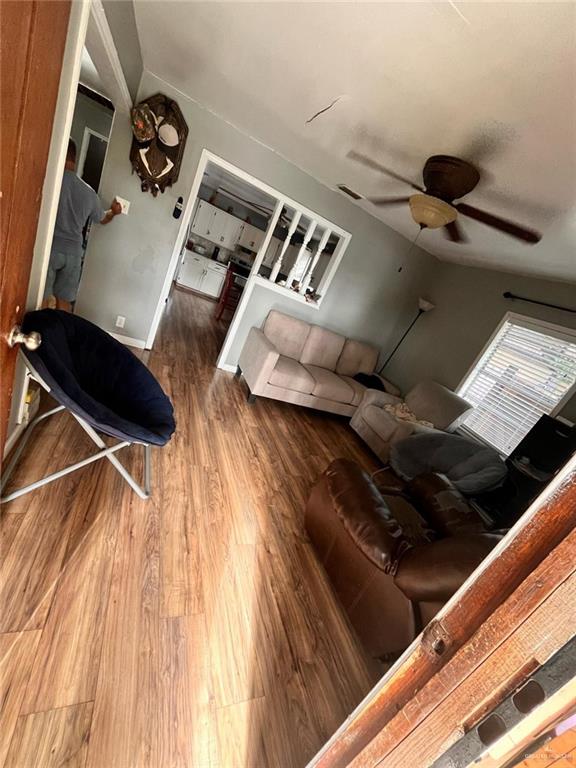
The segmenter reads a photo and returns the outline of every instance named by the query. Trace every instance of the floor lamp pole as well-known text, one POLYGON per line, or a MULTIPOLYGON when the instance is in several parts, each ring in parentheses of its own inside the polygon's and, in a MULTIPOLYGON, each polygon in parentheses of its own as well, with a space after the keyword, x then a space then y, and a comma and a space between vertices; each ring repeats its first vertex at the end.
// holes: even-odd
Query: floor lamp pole
POLYGON ((398 342, 392 351, 388 356, 379 370, 380 375, 389 362, 404 340, 419 318, 426 310, 419 308, 417 315, 415 317, 398 342))

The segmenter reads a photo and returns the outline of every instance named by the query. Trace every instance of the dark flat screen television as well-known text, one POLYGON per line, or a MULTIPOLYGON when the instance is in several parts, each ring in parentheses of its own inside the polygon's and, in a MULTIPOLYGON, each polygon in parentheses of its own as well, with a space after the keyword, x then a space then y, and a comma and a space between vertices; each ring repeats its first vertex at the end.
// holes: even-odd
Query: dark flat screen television
POLYGON ((545 473, 555 474, 568 460, 576 451, 576 426, 571 426, 558 419, 543 415, 519 444, 509 457, 510 460, 528 460, 531 465, 538 470, 545 473))

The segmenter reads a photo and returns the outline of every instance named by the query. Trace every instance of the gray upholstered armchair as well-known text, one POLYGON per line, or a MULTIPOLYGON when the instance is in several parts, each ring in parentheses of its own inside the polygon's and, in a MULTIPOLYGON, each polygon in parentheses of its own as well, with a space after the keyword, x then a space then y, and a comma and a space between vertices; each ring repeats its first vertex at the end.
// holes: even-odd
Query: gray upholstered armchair
POLYGON ((352 427, 370 447, 383 462, 387 463, 391 445, 413 434, 431 432, 435 430, 452 431, 461 423, 463 417, 471 408, 469 403, 445 387, 433 381, 423 381, 416 385, 403 399, 385 392, 367 390, 350 422, 352 427), (429 422, 433 426, 427 426, 416 422, 399 419, 384 407, 388 405, 392 406, 402 404, 403 402, 418 420, 429 422))

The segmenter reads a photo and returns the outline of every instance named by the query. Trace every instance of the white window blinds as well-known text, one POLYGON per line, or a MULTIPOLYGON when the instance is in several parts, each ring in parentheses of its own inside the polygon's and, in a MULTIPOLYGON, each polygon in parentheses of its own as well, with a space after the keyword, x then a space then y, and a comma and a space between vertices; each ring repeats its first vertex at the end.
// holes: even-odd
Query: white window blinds
POLYGON ((576 383, 576 332, 515 315, 508 314, 499 329, 457 392, 475 407, 463 421, 463 426, 506 455, 513 450, 543 414, 552 414, 576 383))

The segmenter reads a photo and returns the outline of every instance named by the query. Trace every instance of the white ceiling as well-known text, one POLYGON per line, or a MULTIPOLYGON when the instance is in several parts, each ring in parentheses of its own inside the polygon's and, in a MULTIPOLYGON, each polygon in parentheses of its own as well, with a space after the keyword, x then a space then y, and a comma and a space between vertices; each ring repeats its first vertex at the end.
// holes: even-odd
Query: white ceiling
POLYGON ((83 46, 81 62, 81 68, 79 82, 81 83, 90 89, 108 98, 108 94, 95 66, 86 47, 83 46))
POLYGON ((240 198, 252 203, 255 205, 265 209, 272 213, 276 203, 276 199, 267 194, 253 185, 236 176, 219 166, 212 163, 208 163, 204 174, 203 181, 210 188, 216 190, 222 187, 240 198))
MULTIPOLYGON (((145 67, 257 138, 330 187, 342 182, 363 194, 401 195, 409 191, 403 184, 356 165, 345 156, 352 147, 420 183, 423 163, 430 154, 452 154, 476 161, 484 177, 465 201, 543 231, 544 237, 537 246, 527 246, 468 219, 461 218, 471 242, 463 246, 447 242, 439 231, 424 231, 418 244, 442 259, 576 282, 576 3, 421 2, 343 3, 237 3, 136 0, 136 16, 145 67), (341 96, 333 108, 307 124, 309 117, 341 96)), ((377 209, 361 201, 365 209, 411 240, 418 232, 407 207, 377 209)))

